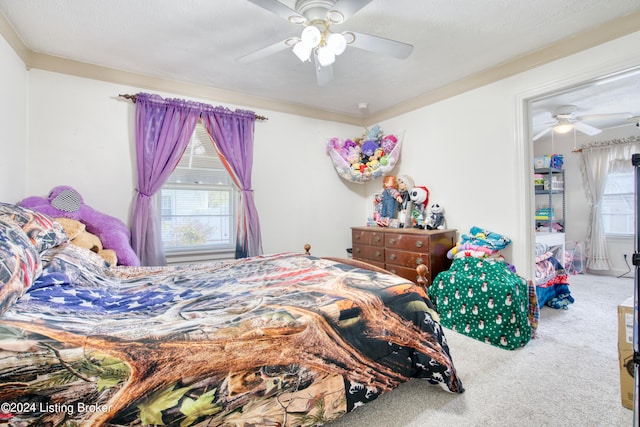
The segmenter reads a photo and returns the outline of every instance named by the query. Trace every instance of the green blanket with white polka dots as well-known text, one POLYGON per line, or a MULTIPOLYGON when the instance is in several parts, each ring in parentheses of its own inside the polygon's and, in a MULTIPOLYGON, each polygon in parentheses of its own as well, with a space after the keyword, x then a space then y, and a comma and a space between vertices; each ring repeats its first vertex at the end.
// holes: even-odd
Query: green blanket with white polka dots
POLYGON ((478 340, 509 350, 524 346, 532 338, 532 329, 528 317, 529 302, 528 285, 525 279, 514 273, 502 259, 466 257, 454 260, 450 269, 438 274, 428 292, 430 298, 436 306, 441 318, 441 325, 478 340))

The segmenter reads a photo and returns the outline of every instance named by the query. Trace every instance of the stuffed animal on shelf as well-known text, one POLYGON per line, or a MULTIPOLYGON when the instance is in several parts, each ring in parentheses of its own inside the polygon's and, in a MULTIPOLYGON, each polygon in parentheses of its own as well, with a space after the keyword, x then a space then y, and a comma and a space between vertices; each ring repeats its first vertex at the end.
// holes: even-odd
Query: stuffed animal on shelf
POLYGON ((429 208, 427 218, 425 224, 425 228, 431 230, 439 229, 438 230, 446 229, 446 221, 444 215, 444 208, 437 203, 433 203, 429 208))
POLYGON ((139 266, 140 260, 133 250, 130 243, 130 231, 124 223, 116 218, 97 211, 85 204, 81 195, 74 188, 67 186, 57 186, 52 189, 46 198, 35 196, 29 197, 21 201, 18 205, 46 214, 53 218, 67 218, 79 221, 86 225, 86 231, 97 236, 105 249, 113 249, 117 256, 117 260, 120 265, 139 266))
POLYGON ((423 228, 424 217, 426 212, 425 211, 427 205, 429 200, 429 190, 424 186, 414 186, 410 192, 410 199, 413 204, 413 210, 412 214, 415 228, 423 228))

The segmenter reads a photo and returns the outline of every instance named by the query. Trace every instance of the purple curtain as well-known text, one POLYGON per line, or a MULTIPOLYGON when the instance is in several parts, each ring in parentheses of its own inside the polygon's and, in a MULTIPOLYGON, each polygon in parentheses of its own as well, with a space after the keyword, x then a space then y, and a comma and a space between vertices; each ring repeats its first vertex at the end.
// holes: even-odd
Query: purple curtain
POLYGON ((166 261, 162 243, 160 225, 153 202, 152 197, 164 184, 180 160, 189 142, 200 116, 203 104, 174 99, 165 100, 158 95, 136 94, 135 133, 137 172, 137 186, 131 210, 132 246, 139 257, 142 265, 148 266, 165 265, 166 261))
POLYGON ((236 258, 242 258, 262 254, 261 232, 258 215, 254 200, 251 180, 253 159, 253 140, 255 120, 255 113, 237 110, 233 112, 222 107, 214 108, 203 108, 202 116, 203 122, 208 132, 214 140, 217 147, 229 172, 238 186, 241 190, 241 197, 238 222, 236 249, 236 258))

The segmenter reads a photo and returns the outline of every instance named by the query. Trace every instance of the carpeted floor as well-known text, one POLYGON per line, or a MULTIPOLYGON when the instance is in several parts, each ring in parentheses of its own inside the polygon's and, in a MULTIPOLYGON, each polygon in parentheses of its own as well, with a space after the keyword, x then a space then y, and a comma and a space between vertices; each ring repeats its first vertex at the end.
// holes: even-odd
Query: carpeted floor
POLYGON ((634 278, 620 278, 583 274, 570 277, 570 288, 575 301, 567 310, 555 310, 546 306, 541 310, 538 336, 523 348, 513 351, 503 350, 472 339, 448 329, 445 332, 457 370, 466 390, 462 395, 451 394, 424 381, 413 380, 334 422, 331 427, 424 426, 588 426, 633 426, 633 411, 623 407, 620 402, 619 375, 617 345, 617 306, 633 294, 634 278))

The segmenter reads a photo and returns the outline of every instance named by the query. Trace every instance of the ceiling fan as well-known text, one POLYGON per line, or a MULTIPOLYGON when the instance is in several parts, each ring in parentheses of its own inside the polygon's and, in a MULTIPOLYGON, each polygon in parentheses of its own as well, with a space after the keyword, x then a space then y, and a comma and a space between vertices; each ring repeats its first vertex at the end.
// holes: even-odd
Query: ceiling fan
POLYGON ((277 0, 249 0, 250 2, 267 10, 285 19, 291 23, 304 26, 300 36, 293 36, 238 58, 238 61, 246 63, 260 59, 291 47, 293 52, 303 62, 310 61, 313 57, 316 73, 317 82, 321 87, 333 79, 333 70, 332 66, 336 57, 343 53, 348 46, 394 57, 400 59, 405 59, 412 53, 413 45, 373 35, 350 31, 334 32, 332 26, 342 24, 373 0, 296 0, 294 10, 277 0))
POLYGON ((584 122, 587 121, 610 120, 622 119, 623 123, 632 115, 629 113, 617 113, 601 114, 580 116, 576 114, 577 106, 573 105, 565 105, 557 108, 552 114, 553 120, 543 124, 547 126, 533 137, 534 142, 552 130, 558 133, 566 133, 574 129, 590 136, 596 135, 602 132, 602 130, 584 122))

